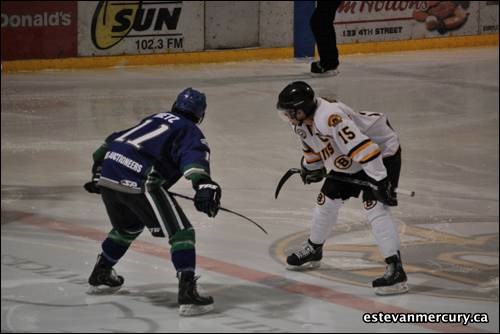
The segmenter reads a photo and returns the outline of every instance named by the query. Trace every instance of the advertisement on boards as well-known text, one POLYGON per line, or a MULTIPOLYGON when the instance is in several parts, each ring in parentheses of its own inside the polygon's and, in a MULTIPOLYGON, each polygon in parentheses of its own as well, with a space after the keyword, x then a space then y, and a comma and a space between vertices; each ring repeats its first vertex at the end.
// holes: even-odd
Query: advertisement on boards
POLYGON ((78 52, 80 56, 164 53, 194 51, 204 50, 204 6, 203 1, 111 1, 81 1, 78 5, 78 52))
POLYGON ((73 57, 77 55, 77 1, 1 1, 1 60, 41 59, 73 57))
POLYGON ((337 12, 335 23, 338 42, 344 44, 362 42, 373 42, 397 40, 406 40, 439 37, 474 35, 479 33, 479 2, 469 1, 343 1, 337 12))
POLYGON ((498 26, 499 16, 499 1, 480 1, 480 14, 479 34, 498 34, 499 30, 498 26))

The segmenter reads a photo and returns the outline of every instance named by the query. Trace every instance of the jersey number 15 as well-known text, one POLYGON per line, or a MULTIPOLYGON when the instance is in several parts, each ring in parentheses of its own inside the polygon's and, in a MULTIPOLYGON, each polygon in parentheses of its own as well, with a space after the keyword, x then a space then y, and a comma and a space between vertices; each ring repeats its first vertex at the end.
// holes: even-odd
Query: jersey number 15
POLYGON ((348 140, 353 140, 351 139, 355 138, 355 133, 350 130, 348 126, 347 126, 343 128, 338 133, 338 134, 342 139, 345 145, 346 144, 348 143, 348 140))

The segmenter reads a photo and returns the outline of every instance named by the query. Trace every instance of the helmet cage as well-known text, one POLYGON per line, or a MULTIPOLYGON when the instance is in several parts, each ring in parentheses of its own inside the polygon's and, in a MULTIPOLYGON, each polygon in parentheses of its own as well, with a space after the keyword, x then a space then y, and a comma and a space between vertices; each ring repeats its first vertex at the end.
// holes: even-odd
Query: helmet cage
POLYGON ((297 112, 298 113, 301 109, 289 108, 284 108, 279 106, 279 104, 278 103, 277 108, 278 114, 282 120, 289 122, 291 119, 296 119, 297 112))

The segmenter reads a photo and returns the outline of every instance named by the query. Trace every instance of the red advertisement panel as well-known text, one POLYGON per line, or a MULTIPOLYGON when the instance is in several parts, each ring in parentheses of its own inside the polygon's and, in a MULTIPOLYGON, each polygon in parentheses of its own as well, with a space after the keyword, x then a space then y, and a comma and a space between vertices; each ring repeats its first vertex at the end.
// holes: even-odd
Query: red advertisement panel
POLYGON ((1 1, 1 60, 60 58, 77 56, 77 1, 1 1))

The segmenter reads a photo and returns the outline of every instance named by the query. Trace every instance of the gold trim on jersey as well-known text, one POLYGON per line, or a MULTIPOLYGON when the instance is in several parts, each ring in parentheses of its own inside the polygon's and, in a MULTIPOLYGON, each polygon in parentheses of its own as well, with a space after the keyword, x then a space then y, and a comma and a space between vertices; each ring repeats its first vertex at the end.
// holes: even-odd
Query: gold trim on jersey
POLYGON ((359 144, 354 147, 348 154, 348 155, 351 159, 361 151, 369 146, 374 143, 370 139, 366 139, 359 144))
POLYGON ((377 148, 376 150, 367 155, 362 159, 358 162, 361 164, 367 163, 368 162, 378 157, 381 153, 380 149, 377 148))
POLYGON ((322 160, 321 155, 318 153, 313 152, 309 153, 310 152, 304 152, 304 158, 307 163, 312 163, 317 162, 322 160))

